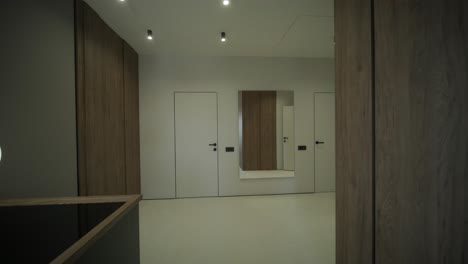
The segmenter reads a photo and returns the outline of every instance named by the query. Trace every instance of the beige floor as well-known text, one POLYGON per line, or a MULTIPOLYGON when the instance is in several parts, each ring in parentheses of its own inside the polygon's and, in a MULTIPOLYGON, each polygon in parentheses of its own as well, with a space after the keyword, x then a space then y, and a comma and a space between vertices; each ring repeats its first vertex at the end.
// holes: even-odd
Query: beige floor
POLYGON ((192 199, 142 201, 140 207, 140 229, 141 263, 174 264, 276 264, 294 264, 298 263, 319 264, 335 264, 335 194, 331 193, 317 194, 285 195, 192 199))

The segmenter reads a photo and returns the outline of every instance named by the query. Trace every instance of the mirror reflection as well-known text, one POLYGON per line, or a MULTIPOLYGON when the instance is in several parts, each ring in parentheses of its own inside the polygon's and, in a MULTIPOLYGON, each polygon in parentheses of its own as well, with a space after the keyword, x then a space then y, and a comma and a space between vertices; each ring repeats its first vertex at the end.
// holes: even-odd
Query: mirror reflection
POLYGON ((241 91, 239 94, 239 131, 240 177, 244 179, 253 178, 259 178, 294 177, 295 163, 294 155, 295 151, 294 135, 295 131, 294 112, 294 92, 290 91, 241 91))

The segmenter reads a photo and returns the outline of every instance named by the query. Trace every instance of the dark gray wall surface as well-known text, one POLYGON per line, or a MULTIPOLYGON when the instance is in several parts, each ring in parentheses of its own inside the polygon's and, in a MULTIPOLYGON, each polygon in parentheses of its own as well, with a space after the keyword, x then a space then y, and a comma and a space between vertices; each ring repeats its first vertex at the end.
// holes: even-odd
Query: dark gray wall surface
POLYGON ((93 245, 76 261, 76 263, 91 264, 95 263, 98 264, 106 263, 121 264, 131 264, 140 263, 139 229, 139 207, 137 206, 129 212, 93 245))
POLYGON ((74 45, 74 10, 73 0, 7 0, 0 3, 0 32, 2 37, 0 43, 0 144, 3 154, 0 164, 0 199, 24 197, 65 196, 77 196, 76 131, 74 45))

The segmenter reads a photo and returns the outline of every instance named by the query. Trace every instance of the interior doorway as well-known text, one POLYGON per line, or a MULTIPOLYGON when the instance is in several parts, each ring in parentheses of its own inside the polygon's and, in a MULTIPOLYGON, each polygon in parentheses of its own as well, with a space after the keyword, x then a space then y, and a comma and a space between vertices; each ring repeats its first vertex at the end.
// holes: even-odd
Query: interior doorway
POLYGON ((175 143, 176 165, 176 194, 177 198, 218 196, 218 130, 217 93, 183 93, 177 92, 174 94, 175 106, 175 143))

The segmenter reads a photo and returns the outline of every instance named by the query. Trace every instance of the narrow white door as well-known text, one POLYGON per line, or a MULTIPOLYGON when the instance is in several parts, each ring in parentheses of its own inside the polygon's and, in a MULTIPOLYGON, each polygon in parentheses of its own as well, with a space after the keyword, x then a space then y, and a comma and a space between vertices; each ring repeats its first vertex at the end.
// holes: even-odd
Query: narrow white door
POLYGON ((283 166, 285 170, 294 171, 294 149, 295 151, 294 144, 294 106, 284 106, 283 109, 283 166))
POLYGON ((217 93, 175 93, 175 128, 176 162, 176 197, 197 197, 218 196, 218 150, 217 142, 217 93))
POLYGON ((315 96, 315 192, 331 192, 335 191, 335 93, 316 93, 315 96))

